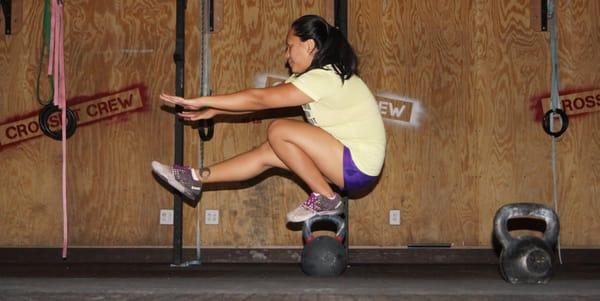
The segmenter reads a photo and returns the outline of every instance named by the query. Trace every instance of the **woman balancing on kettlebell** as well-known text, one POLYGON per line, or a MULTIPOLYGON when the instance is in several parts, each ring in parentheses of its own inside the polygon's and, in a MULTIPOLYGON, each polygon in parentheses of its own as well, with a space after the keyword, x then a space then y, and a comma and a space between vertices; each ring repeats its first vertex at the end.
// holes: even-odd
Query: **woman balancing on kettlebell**
POLYGON ((292 171, 304 181, 312 191, 307 200, 286 215, 289 222, 302 222, 316 215, 334 215, 342 212, 342 198, 330 187, 331 182, 347 193, 367 190, 374 184, 382 168, 385 154, 386 136, 383 122, 374 97, 367 86, 357 75, 357 58, 351 46, 339 30, 317 15, 306 15, 293 22, 287 36, 285 58, 292 75, 282 84, 272 87, 247 89, 235 93, 186 99, 163 94, 159 97, 166 103, 181 106, 185 109, 178 115, 187 120, 209 119, 217 115, 243 114, 266 109, 302 106, 307 122, 279 118, 268 125, 268 139, 256 148, 201 170, 183 166, 170 166, 154 161, 152 165, 153 171, 174 188, 190 199, 198 200, 202 185, 207 183, 241 181, 252 178, 271 168, 280 168, 292 171))

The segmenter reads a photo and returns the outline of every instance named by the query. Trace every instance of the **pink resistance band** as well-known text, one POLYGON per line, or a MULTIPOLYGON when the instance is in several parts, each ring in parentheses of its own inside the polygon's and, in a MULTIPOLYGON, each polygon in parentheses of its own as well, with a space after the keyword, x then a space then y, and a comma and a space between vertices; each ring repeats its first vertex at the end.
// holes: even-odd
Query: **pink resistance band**
POLYGON ((67 187, 66 183, 67 169, 66 160, 67 156, 66 113, 65 83, 64 68, 64 29, 63 22, 64 0, 51 0, 51 28, 49 54, 48 75, 54 75, 54 93, 53 98, 54 104, 61 109, 62 151, 62 191, 63 213, 63 238, 62 257, 67 258, 68 233, 67 210, 67 187))

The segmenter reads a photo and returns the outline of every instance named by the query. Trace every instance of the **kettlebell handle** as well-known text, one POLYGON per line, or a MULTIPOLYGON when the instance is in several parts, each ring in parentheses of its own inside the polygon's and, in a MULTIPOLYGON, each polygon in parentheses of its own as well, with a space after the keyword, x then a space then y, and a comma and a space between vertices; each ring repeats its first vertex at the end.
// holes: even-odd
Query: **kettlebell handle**
POLYGON ((531 217, 539 218, 544 220, 546 224, 546 228, 543 235, 543 240, 551 247, 553 248, 558 239, 559 229, 559 222, 558 217, 555 211, 541 204, 533 203, 517 203, 503 206, 497 212, 494 219, 494 230, 495 234, 502 246, 506 249, 513 239, 508 230, 507 225, 508 220, 512 218, 531 217))
POLYGON ((304 222, 302 233, 303 233, 303 238, 306 243, 310 243, 315 238, 312 234, 312 227, 314 223, 325 221, 323 222, 329 222, 335 224, 337 229, 336 234, 336 240, 342 242, 346 235, 346 225, 344 221, 340 216, 334 215, 319 215, 321 216, 316 216, 309 219, 304 222))

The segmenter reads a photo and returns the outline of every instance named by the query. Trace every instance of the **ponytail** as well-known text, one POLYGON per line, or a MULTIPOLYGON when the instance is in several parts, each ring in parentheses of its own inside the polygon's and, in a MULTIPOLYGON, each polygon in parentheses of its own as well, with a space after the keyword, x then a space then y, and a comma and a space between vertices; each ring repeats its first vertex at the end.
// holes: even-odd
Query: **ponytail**
POLYGON ((303 41, 311 39, 315 41, 317 52, 314 57, 312 62, 305 72, 315 69, 324 69, 325 66, 332 65, 333 69, 340 77, 343 82, 358 73, 357 67, 358 63, 357 57, 352 47, 340 30, 330 25, 322 17, 314 15, 305 15, 293 22, 291 26, 295 34, 303 41))

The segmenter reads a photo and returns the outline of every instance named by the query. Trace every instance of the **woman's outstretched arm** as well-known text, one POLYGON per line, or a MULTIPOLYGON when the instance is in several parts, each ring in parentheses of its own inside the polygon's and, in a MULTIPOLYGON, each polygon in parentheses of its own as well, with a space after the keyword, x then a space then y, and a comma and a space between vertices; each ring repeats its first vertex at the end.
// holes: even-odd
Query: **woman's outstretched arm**
POLYGON ((182 106, 187 110, 196 110, 206 108, 210 108, 218 110, 218 114, 226 114, 229 112, 236 114, 235 112, 249 112, 267 109, 297 106, 305 104, 312 101, 310 97, 302 92, 293 85, 288 83, 266 88, 253 88, 240 91, 235 93, 186 99, 180 97, 163 94, 160 97, 164 102, 182 106))

